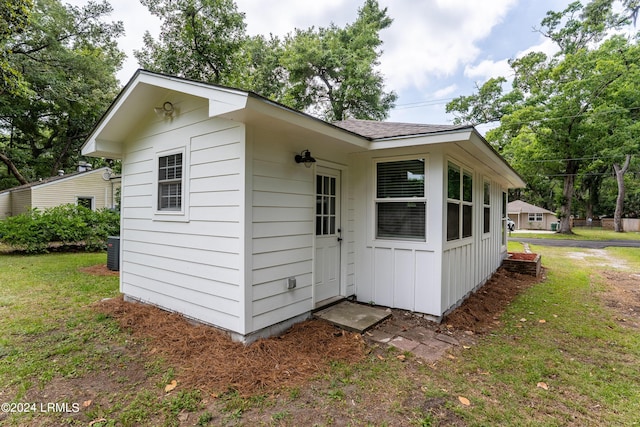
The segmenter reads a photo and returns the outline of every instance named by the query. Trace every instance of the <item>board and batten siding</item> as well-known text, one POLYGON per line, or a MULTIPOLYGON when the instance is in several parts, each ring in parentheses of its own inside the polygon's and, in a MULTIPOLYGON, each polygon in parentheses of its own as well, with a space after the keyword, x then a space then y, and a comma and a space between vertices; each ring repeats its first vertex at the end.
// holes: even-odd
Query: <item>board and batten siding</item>
POLYGON ((274 135, 263 134, 255 136, 252 146, 252 172, 251 195, 252 215, 251 244, 252 248, 251 259, 252 330, 256 331, 308 312, 313 309, 312 282, 315 199, 314 194, 314 170, 293 162, 293 156, 298 148, 274 135), (287 280, 290 276, 296 279, 296 288, 287 289, 287 280))
MULTIPOLYGON (((505 255, 506 248, 502 244, 503 223, 502 216, 502 205, 504 188, 489 176, 469 168, 462 164, 465 170, 473 172, 473 208, 472 237, 453 242, 445 242, 442 260, 442 301, 443 313, 456 306, 470 293, 486 282, 499 267, 505 255), (483 208, 484 182, 488 182, 490 186, 490 218, 489 233, 483 233, 483 208)), ((444 166, 446 172, 447 162, 444 166)))
POLYGON ((218 118, 208 119, 206 102, 185 97, 171 100, 181 107, 180 115, 171 121, 164 121, 156 117, 143 128, 145 133, 137 135, 124 146, 121 203, 122 207, 121 278, 121 291, 128 296, 241 334, 245 333, 243 279, 244 260, 243 229, 244 154, 245 128, 243 124, 218 118), (183 217, 161 216, 155 212, 157 189, 156 164, 158 155, 176 149, 185 152, 184 204, 188 204, 183 217))
POLYGON ((67 179, 62 179, 32 187, 32 206, 41 209, 45 209, 57 206, 63 204, 76 204, 79 197, 82 198, 93 198, 92 205, 94 210, 105 208, 113 208, 113 193, 114 186, 109 179, 104 179, 103 175, 107 169, 102 168, 71 176, 67 179))
POLYGON ((354 238, 351 243, 354 247, 356 293, 358 301, 436 315, 440 314, 441 290, 440 286, 441 254, 440 247, 442 240, 440 231, 442 227, 442 154, 438 147, 423 147, 398 150, 382 150, 371 153, 354 154, 351 169, 351 182, 349 198, 352 202, 352 209, 349 214, 349 228, 354 230, 354 238), (375 160, 393 160, 397 158, 426 158, 426 210, 427 232, 426 241, 375 239, 375 215, 376 207, 374 202, 376 171, 375 160))

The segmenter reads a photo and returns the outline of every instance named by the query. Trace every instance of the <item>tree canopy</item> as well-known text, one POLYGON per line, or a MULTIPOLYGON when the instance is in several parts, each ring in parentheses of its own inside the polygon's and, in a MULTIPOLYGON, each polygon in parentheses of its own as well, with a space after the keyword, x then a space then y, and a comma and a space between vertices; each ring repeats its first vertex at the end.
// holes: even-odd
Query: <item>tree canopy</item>
POLYGON ((546 192, 555 180, 562 190, 557 204, 560 208, 561 232, 570 233, 570 217, 578 178, 588 180, 600 171, 603 163, 611 167, 613 161, 638 152, 640 88, 638 69, 640 62, 638 39, 617 35, 611 31, 628 24, 631 17, 614 13, 613 0, 595 0, 585 6, 578 2, 571 3, 563 12, 549 12, 542 22, 540 32, 558 44, 559 52, 551 58, 540 51, 509 61, 514 74, 511 90, 504 90, 505 78, 491 79, 479 88, 478 93, 467 97, 459 97, 447 105, 447 111, 457 113, 459 122, 482 123, 499 120, 501 125, 487 133, 487 139, 501 151, 526 178, 534 192, 546 192))
POLYGON ((384 119, 396 100, 395 92, 385 92, 383 76, 376 68, 379 64, 382 42, 379 33, 393 22, 375 0, 366 0, 354 22, 341 28, 333 24, 326 28, 295 29, 282 40, 276 37, 246 36, 244 15, 238 11, 232 0, 141 0, 151 13, 162 19, 162 30, 157 41, 148 32, 144 39, 144 48, 134 53, 141 66, 150 70, 218 84, 233 86, 252 91, 289 106, 329 120, 340 120, 351 117, 365 119, 384 119))
POLYGON ((58 169, 72 169, 78 160, 78 151, 88 132, 115 96, 119 88, 115 75, 121 64, 124 54, 117 48, 116 40, 123 30, 122 23, 106 23, 101 20, 112 10, 108 2, 89 2, 83 7, 64 6, 57 0, 35 0, 29 22, 22 31, 13 33, 2 41, 11 68, 20 71, 20 77, 24 83, 24 91, 6 91, 0 94, 0 161, 6 165, 9 173, 0 184, 2 188, 55 174, 58 169))
POLYGON ((232 80, 234 75, 238 73, 239 56, 246 38, 245 30, 244 15, 238 11, 233 0, 141 0, 142 4, 148 8, 150 12, 162 21, 161 31, 158 40, 154 39, 148 31, 144 35, 143 48, 134 53, 140 65, 146 69, 217 84, 227 84, 232 80))

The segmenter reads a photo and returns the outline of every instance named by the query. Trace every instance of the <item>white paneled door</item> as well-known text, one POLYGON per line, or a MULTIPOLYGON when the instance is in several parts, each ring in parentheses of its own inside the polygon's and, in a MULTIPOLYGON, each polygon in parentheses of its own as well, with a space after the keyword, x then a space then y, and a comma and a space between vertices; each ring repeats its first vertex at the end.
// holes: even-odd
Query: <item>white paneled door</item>
POLYGON ((315 229, 316 241, 315 245, 314 286, 314 299, 316 303, 338 296, 340 292, 340 266, 341 236, 340 213, 340 170, 318 167, 316 178, 316 198, 315 229))

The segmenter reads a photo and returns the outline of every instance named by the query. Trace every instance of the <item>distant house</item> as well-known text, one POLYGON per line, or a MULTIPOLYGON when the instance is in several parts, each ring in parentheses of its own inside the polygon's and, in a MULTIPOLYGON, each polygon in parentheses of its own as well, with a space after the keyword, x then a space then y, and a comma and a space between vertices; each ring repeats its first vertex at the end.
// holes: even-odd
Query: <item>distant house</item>
POLYGON ((93 210, 115 207, 115 192, 119 185, 119 178, 115 178, 110 168, 104 167, 93 170, 85 170, 73 173, 55 176, 5 190, 0 192, 0 219, 21 214, 35 208, 42 210, 64 204, 77 204, 85 206, 93 210))
POLYGON ((506 206, 508 189, 526 185, 521 178, 472 126, 442 126, 349 120, 331 124, 249 92, 140 70, 134 75, 93 130, 82 149, 82 155, 122 159, 122 202, 120 258, 120 289, 127 298, 156 305, 228 331, 234 339, 246 342, 279 332, 308 317, 313 310, 349 296, 366 303, 417 311, 439 318, 492 276, 507 255, 506 206))
POLYGON ((544 230, 552 230, 552 224, 558 221, 557 217, 555 213, 546 209, 527 203, 521 200, 517 200, 508 203, 507 208, 508 217, 515 223, 515 229, 544 230))

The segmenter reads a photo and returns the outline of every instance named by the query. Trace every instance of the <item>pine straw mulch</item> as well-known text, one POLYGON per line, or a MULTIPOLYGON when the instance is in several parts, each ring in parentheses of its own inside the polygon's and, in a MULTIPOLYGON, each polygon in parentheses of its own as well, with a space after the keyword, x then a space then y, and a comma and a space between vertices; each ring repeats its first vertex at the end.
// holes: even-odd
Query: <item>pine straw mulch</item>
POLYGON ((247 346, 233 341, 224 333, 212 327, 191 322, 179 314, 171 313, 149 305, 127 302, 120 297, 102 301, 97 304, 97 310, 116 319, 122 328, 130 330, 133 335, 146 341, 150 354, 161 354, 176 371, 179 386, 199 388, 211 393, 222 393, 233 390, 244 396, 276 391, 280 389, 298 386, 313 377, 328 371, 330 361, 356 362, 363 359, 366 353, 366 347, 361 335, 340 330, 320 320, 311 320, 296 324, 281 336, 259 340, 247 346))
POLYGON ((544 272, 538 277, 511 272, 503 268, 499 268, 485 284, 472 294, 458 307, 444 318, 443 323, 458 330, 471 331, 477 334, 487 333, 501 323, 498 319, 515 297, 530 287, 544 279, 544 272))

